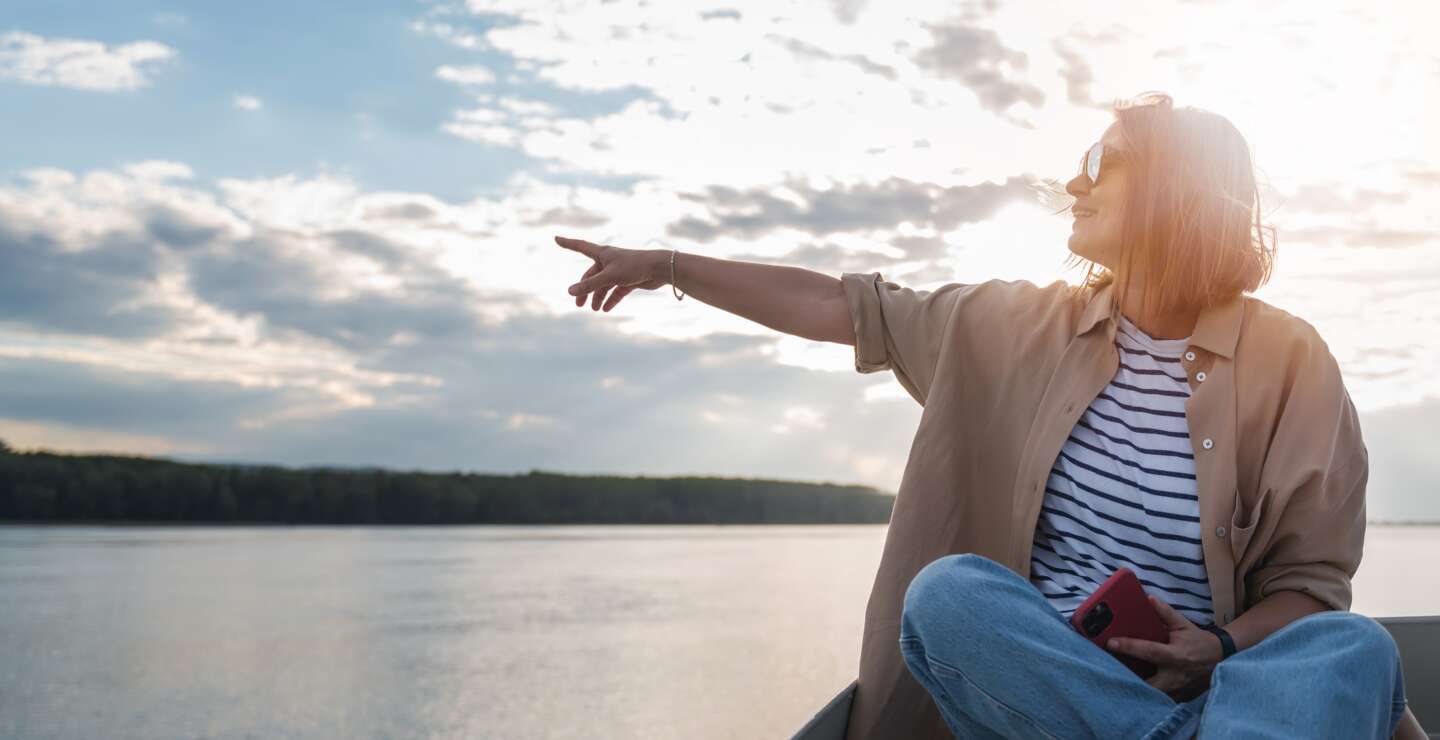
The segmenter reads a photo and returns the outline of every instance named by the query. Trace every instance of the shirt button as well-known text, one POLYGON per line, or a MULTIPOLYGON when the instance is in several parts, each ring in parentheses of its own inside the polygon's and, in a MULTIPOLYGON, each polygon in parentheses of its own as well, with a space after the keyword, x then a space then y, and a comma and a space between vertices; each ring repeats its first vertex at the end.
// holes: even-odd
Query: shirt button
POLYGON ((1205 438, 1202 442, 1203 448, 1207 450, 1212 449, 1214 445, 1212 438, 1205 438))
POLYGON ((1202 382, 1206 380, 1207 374, 1203 371, 1199 371, 1195 377, 1198 382, 1202 382))
POLYGON ((1193 362, 1196 358, 1195 352, 1191 351, 1187 351, 1184 355, 1185 360, 1193 362))
POLYGON ((1223 538, 1226 534, 1226 529, 1223 525, 1216 528, 1215 532, 1217 536, 1223 538))

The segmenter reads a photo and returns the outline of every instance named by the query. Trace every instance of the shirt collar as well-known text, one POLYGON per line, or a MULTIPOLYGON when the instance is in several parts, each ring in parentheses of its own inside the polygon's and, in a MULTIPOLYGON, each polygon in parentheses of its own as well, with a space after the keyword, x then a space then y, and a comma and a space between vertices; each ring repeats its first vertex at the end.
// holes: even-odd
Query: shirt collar
MULTIPOLYGON (((1244 293, 1238 293, 1202 310, 1190 339, 1190 344, 1232 360, 1238 340, 1244 309, 1244 293)), ((1115 321, 1113 298, 1114 285, 1113 281, 1093 292, 1082 313, 1076 328, 1076 337, 1086 333, 1105 320, 1115 321)))

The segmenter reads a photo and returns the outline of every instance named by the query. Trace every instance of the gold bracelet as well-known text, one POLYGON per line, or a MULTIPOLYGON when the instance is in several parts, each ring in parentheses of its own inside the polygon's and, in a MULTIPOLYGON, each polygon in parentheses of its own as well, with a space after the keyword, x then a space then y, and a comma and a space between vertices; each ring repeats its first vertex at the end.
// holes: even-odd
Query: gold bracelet
POLYGON ((679 293, 675 284, 675 264, 676 248, 672 248, 672 252, 670 260, 671 281, 672 287, 672 294, 674 294, 677 300, 683 300, 684 294, 679 293))

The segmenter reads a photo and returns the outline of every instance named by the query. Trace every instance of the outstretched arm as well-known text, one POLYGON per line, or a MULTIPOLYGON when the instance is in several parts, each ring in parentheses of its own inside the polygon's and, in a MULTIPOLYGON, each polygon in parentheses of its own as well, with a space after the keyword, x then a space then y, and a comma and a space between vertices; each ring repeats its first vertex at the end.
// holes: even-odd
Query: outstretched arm
MULTIPOLYGON (((785 333, 816 341, 826 341, 854 346, 856 339, 840 279, 802 268, 713 258, 679 251, 674 256, 674 285, 683 293, 705 303, 785 333)), ((671 284, 671 250, 639 250, 594 244, 588 241, 556 236, 558 245, 586 255, 596 261, 569 291, 580 307, 591 294, 592 309, 610 311, 624 296, 637 288, 651 290, 671 284)))

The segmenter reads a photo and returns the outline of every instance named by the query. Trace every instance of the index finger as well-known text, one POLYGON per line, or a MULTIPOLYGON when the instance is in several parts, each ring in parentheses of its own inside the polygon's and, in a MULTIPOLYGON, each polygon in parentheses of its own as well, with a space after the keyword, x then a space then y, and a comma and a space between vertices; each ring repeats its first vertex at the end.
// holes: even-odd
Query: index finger
POLYGON ((584 240, 556 235, 554 238, 557 244, 561 246, 581 253, 592 258, 597 258, 600 250, 600 246, 584 240))
POLYGON ((1159 665, 1173 663, 1173 649, 1170 644, 1136 638, 1112 638, 1110 649, 1128 655, 1159 665))

